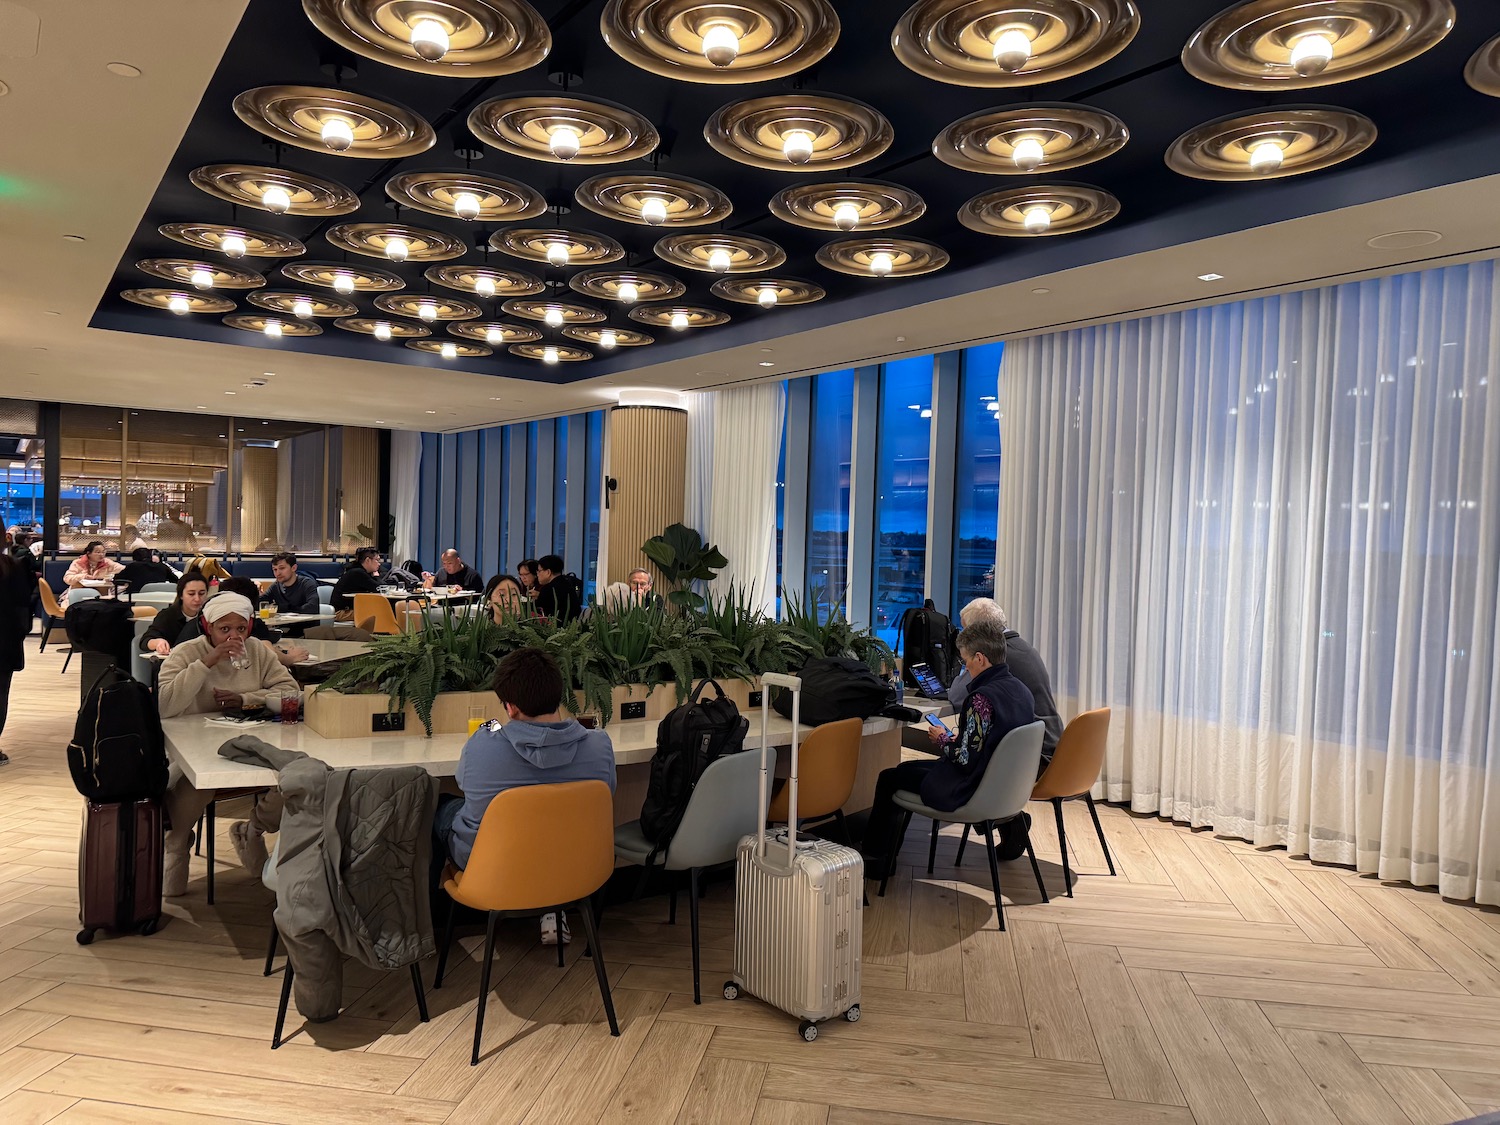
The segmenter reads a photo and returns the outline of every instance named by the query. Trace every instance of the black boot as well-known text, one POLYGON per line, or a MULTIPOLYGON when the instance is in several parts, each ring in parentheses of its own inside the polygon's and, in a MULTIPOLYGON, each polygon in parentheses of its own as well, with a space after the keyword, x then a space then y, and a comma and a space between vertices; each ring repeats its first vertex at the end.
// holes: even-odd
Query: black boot
POLYGON ((1031 821, 1030 813, 1022 812, 1019 817, 1003 823, 999 827, 999 840, 995 848, 996 858, 1000 861, 1009 861, 1019 859, 1024 855, 1031 821))

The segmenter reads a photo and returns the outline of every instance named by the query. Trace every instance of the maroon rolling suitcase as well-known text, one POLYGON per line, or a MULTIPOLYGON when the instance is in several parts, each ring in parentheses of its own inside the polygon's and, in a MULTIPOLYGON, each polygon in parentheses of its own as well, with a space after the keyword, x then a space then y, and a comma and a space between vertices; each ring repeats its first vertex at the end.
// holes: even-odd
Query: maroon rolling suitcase
POLYGON ((79 944, 90 944, 99 928, 150 934, 157 929, 161 913, 163 866, 162 805, 157 799, 113 803, 86 803, 80 850, 80 929, 76 939, 79 944))

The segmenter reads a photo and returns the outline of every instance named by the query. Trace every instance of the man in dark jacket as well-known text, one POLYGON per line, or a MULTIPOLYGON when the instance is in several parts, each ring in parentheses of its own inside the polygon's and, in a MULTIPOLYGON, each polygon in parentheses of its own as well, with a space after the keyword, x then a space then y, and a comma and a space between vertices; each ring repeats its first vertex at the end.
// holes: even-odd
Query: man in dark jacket
MULTIPOLYGON (((273 556, 272 568, 275 581, 265 594, 273 604, 278 614, 318 614, 321 610, 317 582, 314 578, 298 573, 296 554, 289 552, 282 552, 273 556)), ((285 630, 289 636, 301 636, 304 627, 294 625, 285 630)))
POLYGON ((330 600, 336 619, 342 621, 353 620, 353 595, 357 593, 378 593, 377 575, 382 561, 380 552, 371 546, 357 549, 354 563, 349 566, 336 582, 330 600))
POLYGON ((582 609, 582 584, 576 576, 563 573, 565 563, 561 556, 553 554, 538 559, 536 574, 538 584, 535 600, 536 610, 543 616, 551 618, 560 623, 565 623, 578 616, 582 609))
POLYGON ((916 791, 927 806, 944 812, 960 808, 972 797, 999 743, 1011 730, 1034 723, 1034 702, 1028 689, 1010 672, 1006 660, 1006 643, 1003 631, 994 622, 981 620, 964 629, 958 637, 958 650, 970 677, 970 691, 959 717, 958 734, 943 736, 934 731, 937 759, 907 761, 880 773, 864 839, 865 877, 881 879, 894 864, 902 842, 895 837, 902 813, 892 800, 898 790, 916 791))
POLYGON ((432 588, 439 589, 449 586, 457 586, 466 591, 479 592, 484 591, 485 581, 481 574, 462 560, 458 552, 451 548, 443 552, 437 570, 430 575, 432 588))
MULTIPOLYGON (((964 628, 981 619, 994 621, 1003 630, 1006 643, 1006 661, 1012 674, 1026 686, 1033 696, 1035 707, 1035 718, 1044 723, 1044 737, 1038 777, 1050 761, 1062 734, 1064 725, 1057 708, 1047 667, 1037 651, 1011 626, 1003 609, 990 598, 980 598, 972 601, 963 607, 959 618, 964 628)), ((969 691, 969 677, 966 670, 960 672, 949 689, 948 696, 954 706, 961 709, 969 691)))
POLYGON ((177 574, 164 564, 154 559, 151 550, 144 546, 131 551, 131 559, 116 576, 116 585, 122 585, 132 594, 140 592, 145 585, 152 583, 175 584, 178 578, 177 574))

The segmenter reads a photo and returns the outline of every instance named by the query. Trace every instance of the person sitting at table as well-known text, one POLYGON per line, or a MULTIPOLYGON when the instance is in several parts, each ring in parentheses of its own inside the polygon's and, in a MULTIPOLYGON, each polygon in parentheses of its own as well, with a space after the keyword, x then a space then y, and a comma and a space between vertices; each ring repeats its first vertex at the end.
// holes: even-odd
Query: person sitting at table
POLYGON ((83 553, 71 563, 64 575, 63 581, 66 587, 62 604, 66 607, 74 591, 85 587, 86 583, 107 582, 124 569, 123 565, 107 558, 104 545, 101 541, 93 540, 87 544, 83 553))
POLYGON ((645 606, 650 606, 658 603, 661 599, 653 591, 654 580, 651 574, 643 568, 636 568, 629 573, 627 580, 636 603, 645 606))
POLYGON ((141 591, 145 585, 152 583, 175 583, 178 576, 166 565, 156 560, 148 547, 142 546, 131 550, 131 562, 124 565, 116 578, 116 582, 123 585, 129 593, 133 594, 141 591))
POLYGON ((514 577, 504 574, 493 577, 487 584, 484 591, 484 603, 493 621, 497 624, 502 624, 527 614, 527 605, 521 583, 514 577))
MULTIPOLYGON (((598 779, 615 789, 616 773, 612 741, 606 731, 589 729, 561 712, 565 684, 554 657, 535 647, 517 649, 499 661, 492 686, 509 719, 504 725, 495 720, 481 726, 463 745, 455 779, 464 796, 442 796, 434 817, 434 832, 441 849, 459 869, 467 865, 484 813, 498 793, 520 786, 598 779)), ((556 916, 549 913, 540 921, 543 945, 571 940, 565 920, 559 932, 556 916)))
POLYGON ((529 601, 534 600, 538 589, 536 576, 537 560, 533 559, 524 559, 516 566, 516 575, 521 584, 524 597, 529 601))
MULTIPOLYGON (((301 690, 267 645, 252 642, 250 629, 255 613, 252 603, 239 593, 221 593, 206 601, 201 612, 205 634, 174 647, 161 668, 158 691, 159 713, 164 720, 187 714, 206 714, 263 705, 266 695, 301 690)), ((194 789, 174 764, 164 804, 171 824, 165 838, 164 896, 176 898, 186 893, 189 857, 194 825, 214 796, 214 792, 194 789)), ((281 796, 274 790, 258 799, 249 821, 231 826, 231 839, 246 869, 259 873, 267 857, 261 836, 278 828, 281 810, 281 796)))
MULTIPOLYGON (((290 667, 305 659, 309 654, 307 649, 291 644, 284 650, 277 646, 280 636, 257 614, 251 622, 250 635, 253 639, 269 646, 283 666, 290 667)), ((253 605, 262 597, 256 583, 248 578, 236 576, 221 581, 214 597, 219 597, 229 592, 240 595, 253 605)))
POLYGON ((905 761, 879 774, 863 842, 866 878, 882 879, 894 866, 903 841, 896 836, 904 813, 893 801, 897 790, 916 791, 925 805, 942 812, 958 809, 972 797, 998 745, 1008 732, 1034 722, 1034 702, 1028 689, 1007 669, 1005 632, 993 620, 977 620, 958 635, 958 650, 971 679, 969 693, 959 717, 957 734, 932 728, 930 732, 937 758, 905 761))
POLYGON ((465 563, 455 549, 450 548, 442 553, 438 570, 430 574, 423 572, 424 585, 430 588, 440 588, 450 586, 456 586, 463 590, 478 593, 484 589, 485 583, 480 573, 465 563))
POLYGON ((202 635, 198 621, 202 607, 208 596, 208 582, 201 573, 190 569, 178 580, 176 599, 155 616, 141 637, 140 644, 141 651, 151 651, 166 657, 173 647, 202 635))
MULTIPOLYGON (((297 559, 295 553, 283 551, 273 556, 272 570, 275 581, 265 594, 279 614, 317 614, 321 612, 318 584, 314 578, 299 573, 297 559)), ((288 628, 287 633, 292 636, 302 636, 302 626, 295 625, 288 628)))
POLYGON ((379 593, 377 578, 382 561, 380 552, 372 547, 363 547, 356 550, 355 559, 336 582, 330 601, 336 621, 347 622, 353 620, 353 595, 357 593, 379 593))
POLYGON ((565 563, 561 556, 553 554, 538 559, 536 572, 538 588, 534 599, 538 612, 560 624, 570 621, 579 615, 582 609, 582 584, 576 576, 563 573, 565 563))

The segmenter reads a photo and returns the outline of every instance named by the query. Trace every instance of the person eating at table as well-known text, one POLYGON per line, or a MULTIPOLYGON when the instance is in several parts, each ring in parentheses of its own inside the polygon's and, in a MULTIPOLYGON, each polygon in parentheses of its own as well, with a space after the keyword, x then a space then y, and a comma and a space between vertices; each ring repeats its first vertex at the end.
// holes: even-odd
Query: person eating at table
MULTIPOLYGON (((267 695, 301 690, 268 646, 251 640, 250 629, 255 613, 252 603, 240 593, 219 593, 202 605, 203 635, 174 647, 161 668, 158 692, 161 719, 194 714, 211 714, 262 706, 267 695)), ((215 792, 196 790, 174 764, 164 804, 171 824, 165 838, 164 896, 178 897, 186 893, 189 859, 194 824, 212 800, 215 792)), ((276 790, 258 799, 246 827, 232 826, 230 836, 246 868, 258 872, 265 861, 264 833, 278 830, 282 802, 276 790)))
MULTIPOLYGON (((266 593, 278 614, 317 614, 321 612, 318 584, 314 578, 299 573, 297 559, 295 553, 283 551, 273 556, 272 570, 275 581, 266 593)), ((291 625, 285 631, 289 636, 300 637, 303 631, 303 625, 291 625)))
POLYGON ((155 616, 141 637, 140 644, 141 651, 150 651, 165 657, 173 647, 202 635, 198 621, 202 606, 208 597, 209 586, 205 577, 197 570, 188 570, 177 583, 177 594, 175 600, 155 616))
POLYGON ((122 584, 130 594, 139 593, 145 585, 153 583, 175 583, 178 579, 178 574, 165 564, 158 561, 148 547, 142 546, 131 550, 131 561, 123 566, 116 579, 117 583, 122 584))
POLYGON ((525 615, 527 611, 527 606, 522 585, 517 579, 509 575, 497 575, 489 581, 484 592, 484 603, 493 621, 498 625, 525 615))
POLYGON ((478 593, 484 589, 485 583, 479 572, 465 563, 455 549, 451 548, 443 552, 438 570, 431 574, 423 573, 424 585, 430 588, 438 588, 456 586, 463 590, 478 593))
POLYGON ((72 562, 64 574, 63 581, 67 588, 62 603, 66 607, 73 592, 91 583, 104 583, 110 581, 116 574, 125 569, 123 565, 106 557, 104 544, 96 539, 87 543, 84 553, 72 562))
POLYGON ((533 559, 525 559, 517 564, 516 575, 522 587, 523 595, 528 601, 534 600, 538 589, 538 585, 536 576, 537 560, 533 559))
POLYGON ((380 593, 377 579, 382 561, 380 552, 374 547, 363 547, 356 550, 355 559, 336 582, 330 600, 336 621, 344 622, 353 621, 353 595, 359 593, 380 593))

